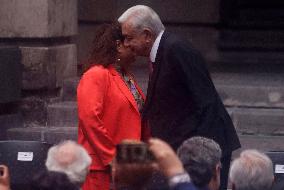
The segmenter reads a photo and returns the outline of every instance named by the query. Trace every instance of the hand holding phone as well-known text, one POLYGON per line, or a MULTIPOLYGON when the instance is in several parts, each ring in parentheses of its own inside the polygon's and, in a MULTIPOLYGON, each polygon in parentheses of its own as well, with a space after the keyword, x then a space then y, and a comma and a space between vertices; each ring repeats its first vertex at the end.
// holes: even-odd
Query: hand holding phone
POLYGON ((139 141, 129 140, 121 143, 117 145, 116 154, 116 158, 114 162, 112 170, 113 182, 117 189, 127 187, 135 189, 144 187, 144 186, 151 177, 155 169, 154 164, 153 166, 154 161, 154 157, 148 149, 148 144, 139 141))
POLYGON ((171 177, 184 172, 183 164, 182 163, 174 151, 170 146, 169 144, 168 144, 164 141, 160 139, 154 138, 153 138, 149 140, 149 149, 153 154, 155 157, 160 170, 165 176, 170 178, 171 177))
POLYGON ((116 159, 117 163, 134 163, 138 164, 139 163, 143 164, 152 162, 154 161, 154 157, 147 147, 149 146, 145 143, 139 142, 141 143, 122 143, 117 145, 117 150, 116 159))

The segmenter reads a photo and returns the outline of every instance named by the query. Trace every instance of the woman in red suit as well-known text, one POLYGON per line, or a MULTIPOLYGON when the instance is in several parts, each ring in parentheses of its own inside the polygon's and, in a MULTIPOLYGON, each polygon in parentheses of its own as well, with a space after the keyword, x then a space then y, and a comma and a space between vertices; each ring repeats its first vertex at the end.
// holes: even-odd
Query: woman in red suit
POLYGON ((132 51, 123 45, 123 38, 119 25, 103 24, 97 32, 93 43, 93 47, 90 60, 91 66, 83 75, 79 83, 77 90, 78 112, 79 119, 78 142, 85 147, 92 159, 92 163, 90 167, 90 171, 85 182, 82 186, 83 190, 109 190, 111 176, 110 165, 115 155, 116 145, 125 139, 146 140, 149 136, 148 128, 141 123, 140 112, 144 102, 144 95, 133 78, 129 73, 129 67, 135 60, 135 56, 132 51))

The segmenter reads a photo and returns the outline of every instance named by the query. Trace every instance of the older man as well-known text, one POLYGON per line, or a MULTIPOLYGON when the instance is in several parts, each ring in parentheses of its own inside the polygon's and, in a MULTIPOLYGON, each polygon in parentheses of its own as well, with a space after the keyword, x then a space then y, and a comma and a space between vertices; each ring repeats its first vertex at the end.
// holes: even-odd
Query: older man
POLYGON ((214 140, 202 137, 192 137, 184 142, 178 149, 177 153, 184 166, 185 169, 189 174, 194 185, 198 187, 203 189, 218 190, 220 185, 221 154, 222 154, 220 147, 214 140))
POLYGON ((232 151, 240 147, 240 143, 232 122, 215 88, 208 71, 204 60, 200 53, 186 40, 178 37, 170 33, 166 30, 159 17, 151 8, 143 5, 137 5, 126 10, 118 19, 122 26, 122 32, 125 37, 125 45, 132 48, 138 55, 147 57, 151 60, 153 68, 149 82, 146 101, 143 113, 143 119, 149 122, 153 136, 163 139, 167 142, 176 150, 181 144, 185 140, 193 136, 203 136, 214 139, 220 146, 223 152, 222 161, 223 167, 221 173, 221 189, 226 189, 227 185, 227 176, 229 168, 231 155, 232 151))
POLYGON ((46 166, 49 171, 61 172, 66 174, 70 180, 70 181, 79 186, 80 185, 85 181, 86 176, 88 172, 88 169, 91 163, 91 159, 90 157, 84 148, 80 145, 73 141, 68 140, 61 143, 52 147, 49 149, 47 158, 46 162, 46 166))
POLYGON ((232 164, 230 171, 230 179, 232 183, 232 190, 267 190, 271 189, 274 180, 273 165, 271 161, 268 156, 256 150, 246 150, 241 153, 239 158, 235 159, 232 164))

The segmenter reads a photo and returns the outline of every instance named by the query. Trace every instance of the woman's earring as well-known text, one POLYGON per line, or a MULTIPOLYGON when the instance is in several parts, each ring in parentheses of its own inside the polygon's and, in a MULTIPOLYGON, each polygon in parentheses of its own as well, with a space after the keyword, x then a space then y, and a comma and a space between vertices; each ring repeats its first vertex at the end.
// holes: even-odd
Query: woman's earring
POLYGON ((117 62, 120 62, 121 59, 119 58, 117 58, 117 62))

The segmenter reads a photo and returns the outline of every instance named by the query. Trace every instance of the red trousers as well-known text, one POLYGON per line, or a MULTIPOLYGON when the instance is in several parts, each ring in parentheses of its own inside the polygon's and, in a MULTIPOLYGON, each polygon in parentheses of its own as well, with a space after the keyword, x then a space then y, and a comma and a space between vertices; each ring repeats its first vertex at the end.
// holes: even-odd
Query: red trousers
POLYGON ((96 171, 92 170, 91 170, 87 176, 85 182, 82 186, 82 190, 110 190, 111 178, 111 174, 109 170, 96 171))

